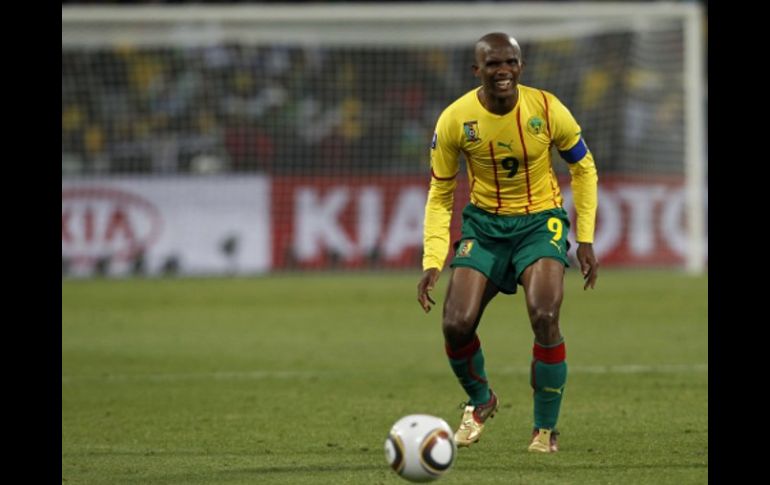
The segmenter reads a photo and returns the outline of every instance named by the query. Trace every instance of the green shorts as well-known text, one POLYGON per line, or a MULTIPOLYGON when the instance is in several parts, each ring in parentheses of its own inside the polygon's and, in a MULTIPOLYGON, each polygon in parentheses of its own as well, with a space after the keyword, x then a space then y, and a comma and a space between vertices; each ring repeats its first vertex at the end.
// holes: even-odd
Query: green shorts
POLYGON ((521 275, 528 266, 545 256, 562 262, 568 268, 567 252, 570 246, 567 240, 570 224, 566 211, 562 208, 551 209, 533 214, 511 216, 491 214, 468 203, 462 213, 461 239, 454 244, 455 252, 451 267, 470 267, 478 270, 498 286, 501 292, 508 294, 516 293, 521 275))

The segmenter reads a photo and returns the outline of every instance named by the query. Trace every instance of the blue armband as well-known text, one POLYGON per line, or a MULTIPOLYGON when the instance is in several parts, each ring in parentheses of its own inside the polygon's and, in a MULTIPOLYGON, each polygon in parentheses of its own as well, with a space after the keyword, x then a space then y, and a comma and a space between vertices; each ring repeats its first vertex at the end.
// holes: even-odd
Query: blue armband
POLYGON ((564 160, 568 163, 572 164, 577 162, 583 158, 587 154, 588 150, 587 146, 585 142, 582 137, 581 137, 577 143, 571 148, 562 152, 560 149, 559 153, 564 160))

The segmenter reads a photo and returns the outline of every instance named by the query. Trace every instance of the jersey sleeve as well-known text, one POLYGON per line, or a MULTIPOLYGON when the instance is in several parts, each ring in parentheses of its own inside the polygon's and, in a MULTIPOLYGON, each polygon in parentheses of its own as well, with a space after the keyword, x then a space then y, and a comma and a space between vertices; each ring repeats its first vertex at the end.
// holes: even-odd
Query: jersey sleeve
POLYGON ((577 242, 593 243, 594 238, 596 214, 598 203, 598 176, 593 156, 581 134, 582 130, 571 113, 556 97, 552 97, 551 109, 553 141, 562 158, 567 162, 571 177, 571 185, 577 218, 576 237, 577 242))
POLYGON ((459 168, 458 156, 460 151, 456 122, 451 115, 451 111, 445 110, 438 119, 431 146, 431 181, 425 209, 424 221, 423 258, 423 271, 432 268, 442 269, 448 252, 454 196, 459 168))

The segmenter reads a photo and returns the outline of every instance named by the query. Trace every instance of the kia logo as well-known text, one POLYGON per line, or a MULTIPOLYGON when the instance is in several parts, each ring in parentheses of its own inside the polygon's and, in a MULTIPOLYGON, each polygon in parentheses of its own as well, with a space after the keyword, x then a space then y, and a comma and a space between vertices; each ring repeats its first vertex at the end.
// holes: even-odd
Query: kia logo
POLYGON ((85 263, 104 258, 119 260, 130 260, 153 244, 158 238, 162 229, 162 219, 159 211, 154 205, 138 195, 111 188, 89 187, 62 189, 62 217, 61 221, 62 239, 62 257, 70 259, 74 262, 85 263))

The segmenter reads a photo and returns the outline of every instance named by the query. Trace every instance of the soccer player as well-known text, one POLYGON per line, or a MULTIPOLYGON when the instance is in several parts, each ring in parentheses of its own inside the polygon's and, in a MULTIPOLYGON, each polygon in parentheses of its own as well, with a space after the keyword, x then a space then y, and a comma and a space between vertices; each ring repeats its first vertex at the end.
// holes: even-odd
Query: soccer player
POLYGON ((570 224, 552 165, 551 146, 555 146, 568 165, 576 213, 577 258, 584 280, 584 290, 594 287, 599 266, 592 247, 597 205, 597 175, 593 157, 581 135, 581 128, 566 107, 550 92, 519 84, 523 63, 521 50, 516 40, 504 33, 489 33, 476 42, 473 72, 482 84, 454 101, 439 116, 431 147, 431 183, 425 209, 423 271, 416 298, 427 314, 435 303, 429 293, 434 288, 447 255, 454 194, 459 167, 458 156, 464 154, 469 179, 470 203, 463 209, 461 237, 454 245, 452 271, 443 308, 442 327, 449 364, 469 397, 454 439, 458 446, 468 446, 478 441, 487 419, 494 416, 499 406, 497 394, 489 387, 481 344, 476 332, 485 307, 497 293, 514 294, 521 284, 535 340, 529 381, 534 391, 534 427, 528 451, 548 453, 557 451, 556 428, 567 375, 564 339, 560 331, 559 318, 568 248, 567 236, 570 224))

